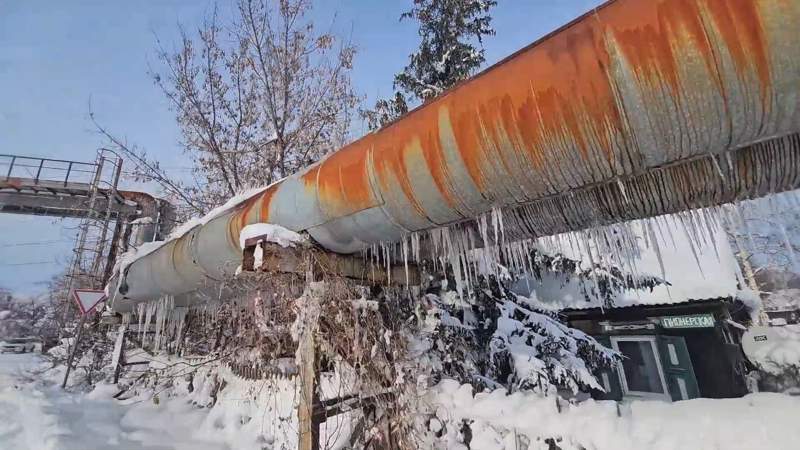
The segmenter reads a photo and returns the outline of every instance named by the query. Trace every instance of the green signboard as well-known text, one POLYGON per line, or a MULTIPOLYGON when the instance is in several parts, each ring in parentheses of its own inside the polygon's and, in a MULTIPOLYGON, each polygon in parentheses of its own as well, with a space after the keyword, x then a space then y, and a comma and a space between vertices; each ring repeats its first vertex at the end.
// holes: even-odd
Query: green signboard
POLYGON ((712 314, 699 314, 695 315, 691 315, 662 317, 661 320, 661 325, 665 328, 673 329, 680 328, 710 328, 714 327, 715 321, 712 314))

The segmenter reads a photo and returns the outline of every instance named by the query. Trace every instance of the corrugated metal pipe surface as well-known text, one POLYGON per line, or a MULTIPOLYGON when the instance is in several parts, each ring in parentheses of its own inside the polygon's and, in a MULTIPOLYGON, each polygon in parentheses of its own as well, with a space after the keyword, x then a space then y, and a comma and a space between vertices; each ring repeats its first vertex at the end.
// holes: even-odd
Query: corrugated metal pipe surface
POLYGON ((798 187, 800 112, 800 0, 616 0, 596 9, 421 107, 391 125, 342 148, 320 162, 276 184, 130 265, 118 286, 123 297, 135 301, 189 292, 208 281, 229 278, 240 262, 239 231, 249 223, 268 222, 308 233, 321 245, 334 252, 353 253, 375 243, 396 241, 409 233, 472 219, 494 208, 505 208, 506 227, 520 236, 540 236, 607 223, 713 205, 798 187))

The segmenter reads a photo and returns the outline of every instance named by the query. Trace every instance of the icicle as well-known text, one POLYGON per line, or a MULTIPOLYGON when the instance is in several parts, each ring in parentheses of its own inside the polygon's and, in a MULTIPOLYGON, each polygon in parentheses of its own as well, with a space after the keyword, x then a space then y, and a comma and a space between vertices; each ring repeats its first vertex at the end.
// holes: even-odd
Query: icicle
POLYGON ((650 229, 650 219, 643 219, 641 222, 642 236, 644 240, 645 248, 649 249, 652 248, 651 236, 650 229))
POLYGON ((729 151, 725 153, 725 154, 728 167, 730 173, 735 173, 734 164, 733 160, 732 159, 732 153, 729 151))
POLYGON ((727 180, 716 157, 713 153, 710 153, 709 156, 710 157, 717 172, 723 182, 726 182, 727 180))
POLYGON ((163 323, 164 305, 165 297, 162 296, 155 304, 155 332, 153 340, 153 351, 159 351, 161 332, 161 328, 163 323))
MULTIPOLYGON (((698 268, 702 276, 705 277, 700 261, 699 256, 690 232, 687 227, 684 221, 680 220, 684 233, 687 238, 689 245, 696 262, 698 268)), ((679 219, 683 218, 679 215, 679 219)))
POLYGON ((415 263, 420 263, 419 233, 413 232, 410 236, 412 257, 415 263))
POLYGON ((139 340, 143 345, 144 341, 144 331, 143 326, 145 311, 146 304, 144 302, 137 304, 138 327, 139 336, 139 340))
POLYGON ((641 275, 637 261, 641 256, 640 251, 636 242, 636 234, 631 227, 632 223, 623 223, 620 228, 621 228, 620 234, 623 251, 623 256, 626 260, 633 280, 633 285, 638 297, 639 294, 638 290, 640 286, 639 281, 641 275))
POLYGON ((157 351, 161 349, 163 342, 165 329, 167 324, 167 320, 168 316, 171 312, 173 305, 173 297, 169 295, 165 295, 159 299, 155 306, 155 333, 153 341, 153 350, 157 351))
POLYGON ((143 334, 141 338, 141 342, 144 347, 147 334, 146 334, 149 329, 150 322, 155 311, 155 303, 150 303, 146 305, 145 312, 144 328, 142 332, 143 334))
POLYGON ((402 244, 402 254, 404 265, 406 284, 407 287, 410 287, 410 281, 408 263, 408 241, 407 236, 403 236, 401 246, 402 244))
POLYGON ((476 218, 476 224, 480 234, 484 246, 488 246, 491 245, 488 235, 488 226, 485 214, 482 214, 476 218))
POLYGON ((666 280, 666 274, 664 262, 662 256, 661 250, 651 222, 651 221, 647 219, 645 227, 650 240, 653 244, 653 248, 657 257, 659 265, 662 280, 666 280))
POLYGON ((188 311, 186 307, 176 309, 176 311, 180 310, 178 317, 175 335, 176 336, 175 340, 177 344, 177 346, 181 346, 183 340, 183 336, 186 318, 188 311))
POLYGON ((708 242, 708 237, 705 232, 705 228, 699 218, 699 213, 695 210, 690 210, 686 212, 692 225, 692 229, 694 230, 697 242, 707 246, 708 242))
POLYGON ((715 229, 719 229, 719 225, 715 219, 716 209, 703 208, 705 209, 701 209, 703 223, 706 231, 708 233, 709 241, 715 253, 716 258, 718 262, 722 262, 721 256, 718 248, 715 229))
POLYGON ((504 219, 503 214, 501 209, 497 209, 497 211, 496 216, 499 224, 501 243, 501 245, 505 245, 506 239, 505 234, 504 219))
POLYGON ((676 222, 674 218, 670 220, 667 219, 667 216, 661 216, 656 218, 658 224, 659 219, 661 223, 657 228, 657 229, 662 236, 662 239, 666 245, 667 241, 665 236, 669 237, 669 240, 674 250, 677 250, 677 244, 673 232, 672 225, 676 222), (664 230, 665 228, 667 232, 665 235, 664 230))
POLYGON ((383 244, 384 257, 385 261, 386 273, 386 286, 390 286, 391 282, 391 260, 390 249, 387 244, 383 244))
POLYGON ((629 198, 628 197, 626 189, 621 179, 617 177, 616 181, 617 185, 625 203, 626 204, 630 204, 631 202, 629 198))
MULTIPOLYGON (((587 253, 586 253, 589 259, 590 265, 590 272, 593 285, 592 289, 595 295, 598 293, 597 288, 598 284, 595 263, 589 237, 587 232, 580 232, 581 236, 583 239, 583 243, 587 253)), ((604 306, 602 301, 600 301, 600 305, 601 311, 604 311, 604 306)))
POLYGON ((497 207, 493 207, 491 211, 492 224, 493 226, 495 243, 500 246, 505 245, 505 235, 502 210, 497 207))

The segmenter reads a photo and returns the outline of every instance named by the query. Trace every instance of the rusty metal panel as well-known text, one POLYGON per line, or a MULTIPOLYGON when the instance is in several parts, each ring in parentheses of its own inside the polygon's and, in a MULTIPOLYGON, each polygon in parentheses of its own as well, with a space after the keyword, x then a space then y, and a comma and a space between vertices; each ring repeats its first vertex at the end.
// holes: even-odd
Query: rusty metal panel
MULTIPOLYGON (((729 152, 800 130, 800 0, 615 0, 604 5, 415 110, 394 123, 343 148, 313 166, 278 183, 204 226, 198 233, 193 258, 207 276, 217 279, 227 276, 239 258, 237 236, 243 227, 254 222, 278 223, 296 231, 308 231, 323 247, 340 252, 354 252, 381 241, 393 241, 408 233, 471 219, 492 209, 527 206, 549 216, 525 221, 525 234, 535 236, 627 216, 625 208, 612 208, 618 215, 608 217, 606 204, 617 201, 609 188, 661 168, 697 158, 720 155, 723 164, 729 152), (583 198, 593 207, 579 210, 579 204, 555 199, 559 196, 583 198), (588 201, 586 187, 607 186, 591 193, 611 197, 588 201), (573 213, 586 216, 575 221, 573 213)), ((686 202, 643 182, 631 196, 647 200, 647 214, 656 215, 686 207, 686 202)), ((745 188, 728 179, 717 187, 721 193, 738 192, 745 188)), ((697 165, 709 181, 718 171, 713 166, 697 165)), ((182 251, 176 253, 176 265, 189 255, 182 251)), ((703 190, 703 195, 728 198, 703 190)))

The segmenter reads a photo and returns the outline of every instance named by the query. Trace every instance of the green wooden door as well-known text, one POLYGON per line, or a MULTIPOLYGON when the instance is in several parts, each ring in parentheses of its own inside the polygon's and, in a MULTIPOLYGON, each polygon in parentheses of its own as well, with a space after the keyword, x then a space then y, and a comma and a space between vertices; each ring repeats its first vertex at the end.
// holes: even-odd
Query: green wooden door
POLYGON ((673 401, 686 400, 699 397, 700 396, 697 382, 688 350, 684 338, 677 336, 666 336, 662 335, 657 337, 661 362, 665 378, 670 395, 673 401))
MULTIPOLYGON (((593 391, 592 397, 598 400, 613 400, 620 401, 623 394, 618 372, 616 366, 611 368, 601 369, 595 374, 598 382, 604 388, 605 392, 593 391)), ((610 338, 607 336, 596 336, 593 338, 606 347, 611 348, 610 338)))

